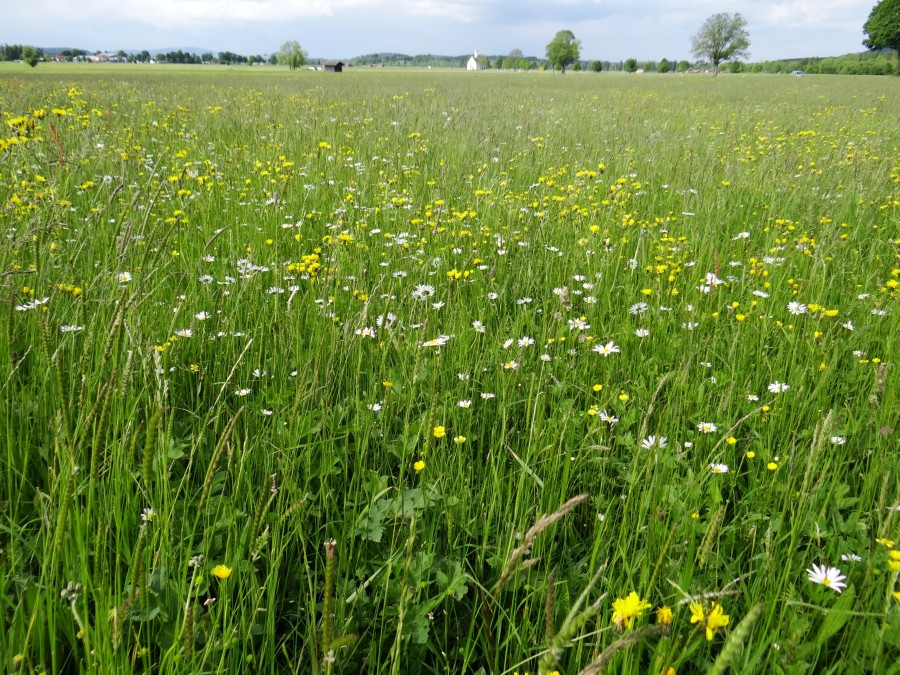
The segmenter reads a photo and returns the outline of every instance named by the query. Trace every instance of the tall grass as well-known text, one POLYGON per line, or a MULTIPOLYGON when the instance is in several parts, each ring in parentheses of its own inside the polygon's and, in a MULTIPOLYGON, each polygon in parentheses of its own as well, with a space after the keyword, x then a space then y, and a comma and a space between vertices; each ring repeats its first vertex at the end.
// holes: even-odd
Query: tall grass
POLYGON ((896 373, 900 155, 897 93, 873 78, 803 78, 348 72, 339 76, 271 71, 51 68, 22 72, 0 72, 1 247, 0 452, 0 648, 7 670, 46 672, 609 672, 890 672, 900 646, 896 373), (808 579, 813 564, 841 569, 827 576, 831 587, 808 579))

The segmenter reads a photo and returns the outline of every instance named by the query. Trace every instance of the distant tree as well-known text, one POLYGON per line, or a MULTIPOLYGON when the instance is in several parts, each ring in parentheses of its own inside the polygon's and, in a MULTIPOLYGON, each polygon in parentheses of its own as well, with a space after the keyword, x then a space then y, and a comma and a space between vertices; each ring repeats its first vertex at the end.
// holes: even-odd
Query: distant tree
POLYGON ((201 58, 202 62, 206 63, 210 63, 215 59, 214 55, 210 52, 204 52, 201 56, 201 58))
POLYGON ((624 68, 625 72, 632 73, 636 72, 638 65, 636 59, 632 58, 628 58, 624 63, 624 68))
POLYGON ((277 65, 278 61, 278 55, 276 54, 271 54, 268 59, 268 63, 271 65, 277 65))
POLYGON ((603 70, 602 62, 598 60, 595 60, 591 62, 589 67, 592 72, 598 73, 603 70))
POLYGON ((561 73, 565 73, 566 68, 578 60, 580 56, 580 48, 581 44, 570 30, 561 30, 556 35, 551 42, 547 45, 546 52, 548 61, 552 68, 559 69, 561 73))
POLYGON ((690 68, 690 64, 687 60, 682 60, 678 62, 676 69, 678 73, 682 73, 688 71, 690 68))
POLYGON ((719 64, 730 59, 749 55, 748 49, 750 44, 748 31, 746 29, 747 22, 741 14, 718 13, 708 18, 704 23, 698 33, 691 38, 691 48, 694 55, 699 58, 708 58, 712 61, 715 75, 718 74, 719 64))
POLYGON ((663 58, 658 64, 657 69, 659 73, 669 73, 672 69, 672 63, 667 59, 663 58))
POLYGON ((23 61, 33 68, 35 67, 43 55, 41 50, 28 46, 22 48, 21 57, 23 61))
POLYGON ((524 54, 520 49, 516 48, 510 51, 505 60, 508 62, 513 64, 523 59, 524 59, 524 54))
POLYGON ((283 43, 278 54, 278 62, 289 67, 290 70, 294 70, 302 66, 306 63, 306 54, 303 50, 299 42, 295 40, 291 40, 283 43))
POLYGON ((491 61, 489 57, 485 55, 480 55, 477 59, 478 66, 480 70, 485 70, 491 68, 491 61))
POLYGON ((148 63, 152 58, 148 50, 142 50, 138 55, 138 61, 144 63, 148 63))
POLYGON ((862 44, 871 50, 892 49, 897 52, 898 58, 895 73, 900 75, 900 0, 880 0, 872 10, 863 28, 867 37, 862 44))
POLYGON ((576 72, 579 72, 583 70, 583 67, 581 61, 575 61, 575 62, 572 66, 572 70, 576 72))
POLYGON ((504 60, 502 56, 498 56, 494 58, 493 63, 493 67, 498 70, 503 68, 504 66, 504 60))

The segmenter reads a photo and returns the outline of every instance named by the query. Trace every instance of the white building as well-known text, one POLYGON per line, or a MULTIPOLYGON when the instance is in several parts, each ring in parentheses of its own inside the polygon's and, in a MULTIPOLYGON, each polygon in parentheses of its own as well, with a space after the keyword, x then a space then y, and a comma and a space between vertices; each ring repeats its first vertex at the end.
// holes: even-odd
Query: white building
POLYGON ((466 67, 468 71, 476 71, 481 69, 478 63, 478 59, 477 48, 472 56, 468 61, 466 67))

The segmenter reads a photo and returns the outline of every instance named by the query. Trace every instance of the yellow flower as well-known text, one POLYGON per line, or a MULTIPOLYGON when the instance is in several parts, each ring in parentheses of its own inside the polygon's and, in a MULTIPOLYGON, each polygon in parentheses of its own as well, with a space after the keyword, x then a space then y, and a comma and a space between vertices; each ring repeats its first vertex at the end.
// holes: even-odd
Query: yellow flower
POLYGON ((894 571, 900 571, 900 550, 891 550, 889 553, 889 557, 888 564, 889 568, 894 571))
POLYGON ((434 427, 433 431, 433 435, 437 440, 446 436, 446 430, 444 426, 439 425, 434 427))
POLYGON ((462 445, 467 441, 466 437, 462 435, 459 435, 453 438, 454 442, 458 445, 462 445))
POLYGON ((619 400, 623 402, 627 402, 630 398, 628 394, 623 391, 618 397, 619 400))
POLYGON ((704 621, 705 614, 702 606, 699 602, 695 602, 690 604, 689 608, 691 612, 691 622, 692 624, 704 621))
POLYGON ((599 392, 603 389, 603 385, 601 384, 594 384, 592 388, 594 392, 599 392))
POLYGON ((712 640, 714 635, 715 631, 728 625, 730 620, 729 616, 725 614, 721 606, 717 603, 713 603, 706 620, 706 637, 708 641, 712 640))
POLYGON ((734 445, 737 443, 737 439, 733 436, 729 436, 726 440, 727 445, 734 445))
POLYGON ((211 572, 212 575, 219 579, 224 580, 228 579, 232 573, 232 568, 219 564, 212 569, 211 572))
POLYGON ((749 459, 752 459, 756 457, 756 453, 755 452, 751 450, 746 453, 746 457, 749 459))
POLYGON ((673 618, 673 613, 671 609, 667 606, 663 605, 657 611, 656 618, 658 624, 666 626, 671 625, 673 618))
POLYGON ((774 462, 769 462, 767 465, 767 469, 771 470, 769 471, 774 471, 778 468, 778 464, 777 463, 773 461, 774 462))
POLYGON ((636 592, 632 591, 625 599, 620 598, 615 600, 613 604, 614 612, 612 619, 614 625, 619 629, 631 627, 635 617, 640 617, 643 611, 651 607, 650 603, 642 600, 636 592))
POLYGON ((413 464, 413 469, 417 472, 421 472, 425 468, 425 464, 424 460, 420 459, 413 464))

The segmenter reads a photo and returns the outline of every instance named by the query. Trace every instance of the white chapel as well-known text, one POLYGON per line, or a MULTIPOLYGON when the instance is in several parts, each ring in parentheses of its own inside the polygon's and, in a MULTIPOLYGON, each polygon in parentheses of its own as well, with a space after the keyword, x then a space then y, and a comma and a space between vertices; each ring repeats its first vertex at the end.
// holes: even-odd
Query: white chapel
POLYGON ((468 61, 466 67, 468 71, 476 71, 481 70, 478 61, 478 56, 476 48, 472 57, 468 61))

